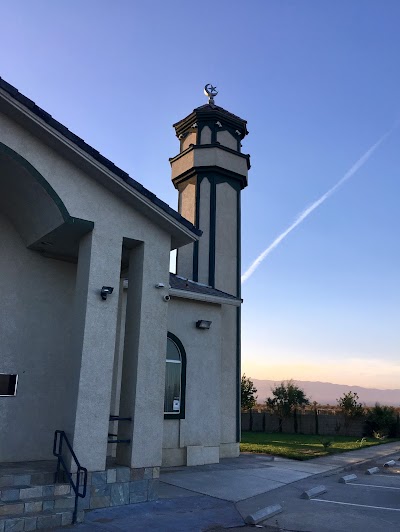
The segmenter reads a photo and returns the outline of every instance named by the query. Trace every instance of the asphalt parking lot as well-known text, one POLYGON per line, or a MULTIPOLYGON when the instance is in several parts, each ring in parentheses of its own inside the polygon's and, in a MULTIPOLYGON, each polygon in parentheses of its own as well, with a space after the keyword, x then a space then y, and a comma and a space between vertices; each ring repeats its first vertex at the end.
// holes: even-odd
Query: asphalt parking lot
MULTIPOLYGON (((358 532, 373 531, 398 532, 400 528, 400 461, 397 461, 400 457, 396 454, 384 460, 396 459, 396 466, 388 468, 383 467, 383 461, 368 464, 347 472, 303 480, 262 496, 253 500, 254 508, 269 505, 280 504, 283 509, 282 513, 264 522, 268 530, 312 532, 358 532), (327 492, 308 500, 300 499, 301 493, 318 485, 325 485, 327 492), (346 484, 338 483, 341 476, 355 473, 358 478, 346 484), (380 469, 377 474, 367 475, 365 470, 376 465, 380 469)), ((239 511, 241 502, 236 505, 239 511)))
POLYGON ((280 505, 283 511, 256 526, 267 531, 308 532, 331 532, 400 531, 400 442, 394 442, 373 448, 367 448, 301 462, 282 458, 242 453, 238 458, 221 460, 219 464, 200 466, 163 469, 160 479, 159 500, 124 506, 93 510, 87 513, 85 523, 57 530, 75 530, 79 532, 146 531, 163 532, 236 532, 255 531, 254 527, 245 525, 245 520, 259 510, 265 515, 266 507, 280 505), (302 492, 323 484, 327 491, 308 500, 301 498, 302 492), (347 484, 339 483, 340 477, 354 473, 357 477, 347 484), (367 475, 366 471, 375 466, 379 468, 377 475, 367 475), (382 465, 391 459, 395 460, 394 467, 386 468, 382 465))

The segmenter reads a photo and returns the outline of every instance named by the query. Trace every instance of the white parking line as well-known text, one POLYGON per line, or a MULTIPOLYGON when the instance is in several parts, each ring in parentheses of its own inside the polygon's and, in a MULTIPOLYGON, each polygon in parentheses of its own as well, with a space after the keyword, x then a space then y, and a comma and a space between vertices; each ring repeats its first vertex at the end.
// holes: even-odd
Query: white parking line
POLYGON ((398 473, 394 474, 393 473, 389 473, 387 474, 376 474, 375 473, 374 478, 379 477, 391 478, 395 478, 397 474, 398 475, 400 476, 398 473))
POLYGON ((376 506, 366 505, 336 501, 327 500, 321 499, 311 499, 311 501, 315 501, 320 502, 329 503, 348 506, 352 506, 359 507, 384 510, 395 511, 400 512, 400 508, 392 508, 376 506))
POLYGON ((391 487, 375 485, 366 484, 358 483, 352 483, 348 482, 347 485, 360 486, 370 487, 375 488, 381 489, 400 490, 400 487, 391 487))

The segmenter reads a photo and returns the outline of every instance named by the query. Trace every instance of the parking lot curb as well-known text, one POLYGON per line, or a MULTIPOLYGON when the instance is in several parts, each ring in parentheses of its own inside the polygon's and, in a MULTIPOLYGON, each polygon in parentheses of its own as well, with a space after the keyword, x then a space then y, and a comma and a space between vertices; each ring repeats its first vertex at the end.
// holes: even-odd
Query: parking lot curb
POLYGON ((390 460, 384 464, 384 467, 392 467, 396 465, 396 461, 394 460, 390 460))
POLYGON ((300 498, 304 499, 308 499, 308 500, 323 494, 327 492, 326 486, 320 485, 305 491, 301 494, 300 498))
POLYGON ((357 475, 353 474, 349 474, 351 475, 346 475, 342 477, 339 479, 339 483, 341 483, 345 484, 352 481, 357 480, 357 475))
POLYGON ((277 504, 278 505, 273 505, 263 508, 252 514, 249 514, 245 519, 245 524, 255 525, 272 517, 282 512, 283 511, 281 505, 277 504))

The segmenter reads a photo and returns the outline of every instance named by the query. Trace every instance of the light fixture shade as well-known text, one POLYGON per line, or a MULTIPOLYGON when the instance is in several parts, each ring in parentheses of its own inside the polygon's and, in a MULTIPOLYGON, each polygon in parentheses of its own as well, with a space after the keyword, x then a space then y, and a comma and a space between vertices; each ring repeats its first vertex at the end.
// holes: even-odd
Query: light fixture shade
POLYGON ((212 321, 204 320, 198 320, 196 323, 196 328, 203 329, 210 329, 210 328, 212 321))
POLYGON ((113 293, 113 290, 114 288, 110 286, 103 286, 101 289, 100 294, 102 299, 105 300, 106 300, 108 295, 113 293))

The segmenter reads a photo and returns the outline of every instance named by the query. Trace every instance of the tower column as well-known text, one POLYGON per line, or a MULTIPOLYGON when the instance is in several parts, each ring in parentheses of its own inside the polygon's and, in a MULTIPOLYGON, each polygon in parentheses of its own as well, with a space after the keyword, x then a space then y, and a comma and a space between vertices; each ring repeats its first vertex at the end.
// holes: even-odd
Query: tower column
MULTIPOLYGON (((170 160, 172 171, 172 180, 179 193, 179 212, 203 232, 200 242, 179 249, 177 257, 177 274, 239 297, 241 293, 241 234, 240 201, 241 191, 246 187, 250 158, 241 152, 241 141, 247 134, 246 121, 216 105, 214 99, 216 95, 215 87, 208 85, 205 90, 209 96, 208 104, 198 107, 188 116, 174 125, 180 144, 180 153, 170 160)), ((239 452, 240 428, 240 380, 241 376, 240 353, 240 335, 241 321, 240 308, 222 306, 221 319, 223 335, 221 345, 221 359, 220 410, 226 414, 221 416, 220 439, 220 456, 233 456, 239 452)))
POLYGON ((239 296, 240 262, 240 191, 247 186, 247 176, 250 165, 248 155, 242 154, 240 141, 247 133, 246 122, 217 106, 210 104, 194 109, 193 113, 174 126, 180 141, 180 153, 170 160, 172 169, 172 180, 179 193, 179 212, 204 233, 199 242, 179 249, 177 259, 177 274, 239 296))

